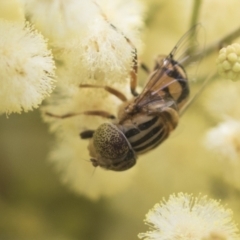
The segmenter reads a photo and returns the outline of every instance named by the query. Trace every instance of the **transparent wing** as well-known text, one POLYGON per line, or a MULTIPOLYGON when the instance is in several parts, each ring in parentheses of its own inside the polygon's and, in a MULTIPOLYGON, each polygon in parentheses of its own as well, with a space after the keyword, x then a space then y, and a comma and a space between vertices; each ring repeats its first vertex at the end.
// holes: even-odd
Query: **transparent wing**
POLYGON ((195 76, 201 59, 201 54, 203 51, 205 43, 205 38, 203 28, 200 23, 193 26, 190 30, 183 35, 172 50, 167 56, 159 56, 157 60, 153 71, 148 78, 147 83, 142 92, 136 99, 135 103, 140 107, 156 99, 163 98, 170 94, 174 99, 180 102, 181 101, 188 97, 189 93, 188 78, 191 77, 191 79, 195 76))
POLYGON ((196 62, 199 63, 199 60, 200 62, 202 56, 201 55, 205 46, 205 32, 203 26, 199 23, 192 27, 180 38, 178 42, 172 50, 169 55, 173 57, 177 62, 185 68, 186 68, 196 62))

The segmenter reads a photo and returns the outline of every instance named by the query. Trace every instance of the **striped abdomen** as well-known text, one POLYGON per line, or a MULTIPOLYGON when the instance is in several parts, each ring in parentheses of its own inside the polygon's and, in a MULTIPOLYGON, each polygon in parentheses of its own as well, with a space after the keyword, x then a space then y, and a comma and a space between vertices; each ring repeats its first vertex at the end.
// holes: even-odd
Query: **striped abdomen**
POLYGON ((167 112, 162 112, 162 114, 155 116, 150 116, 139 114, 132 119, 126 122, 122 125, 123 131, 133 149, 137 154, 141 154, 150 150, 156 147, 161 143, 168 137, 170 133, 177 125, 178 119, 172 119, 172 116, 167 112))

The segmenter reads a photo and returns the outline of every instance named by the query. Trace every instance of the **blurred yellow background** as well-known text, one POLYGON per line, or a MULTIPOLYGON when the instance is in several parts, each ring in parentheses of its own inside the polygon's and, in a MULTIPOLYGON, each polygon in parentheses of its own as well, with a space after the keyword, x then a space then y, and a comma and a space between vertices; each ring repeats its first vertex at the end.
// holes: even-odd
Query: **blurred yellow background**
MULTIPOLYGON (((136 166, 137 170, 127 188, 111 197, 102 197, 98 200, 92 200, 83 195, 77 194, 61 183, 60 176, 55 169, 53 164, 48 161, 48 155, 54 144, 54 136, 49 133, 47 124, 44 124, 37 109, 32 112, 0 117, 0 240, 90 240, 108 240, 137 239, 137 234, 147 229, 143 222, 145 215, 154 204, 173 193, 184 192, 196 194, 201 193, 215 199, 221 199, 223 203, 233 210, 235 219, 239 224, 240 220, 239 190, 223 180, 221 163, 215 155, 205 149, 203 143, 206 132, 217 123, 216 119, 210 116, 204 106, 207 100, 204 92, 191 106, 181 119, 179 126, 169 139, 156 149, 140 157, 136 166)), ((153 59, 158 54, 168 53, 178 40, 190 27, 193 0, 180 1, 174 0, 146 1, 148 11, 145 19, 146 27, 143 33, 144 52, 140 57, 150 66, 153 66, 153 59)), ((215 0, 210 1, 204 0, 202 4, 199 19, 206 31, 206 45, 221 38, 231 31, 238 27, 239 11, 240 3, 236 1, 215 0)), ((214 56, 205 61, 207 68, 203 67, 204 75, 215 66, 216 51, 214 56)), ((96 169, 85 186, 90 188, 98 169, 96 169)), ((143 85, 146 74, 140 71, 139 75, 140 83, 143 85)), ((208 90, 212 88, 210 83, 208 90)))

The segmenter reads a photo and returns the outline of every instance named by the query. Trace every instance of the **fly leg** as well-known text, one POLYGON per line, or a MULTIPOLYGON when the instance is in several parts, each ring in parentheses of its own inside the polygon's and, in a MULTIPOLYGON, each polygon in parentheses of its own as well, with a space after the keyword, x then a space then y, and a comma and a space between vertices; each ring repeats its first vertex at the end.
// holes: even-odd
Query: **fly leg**
POLYGON ((150 70, 146 64, 142 62, 139 63, 141 64, 139 64, 141 68, 141 69, 145 71, 145 73, 150 74, 151 71, 150 70))
MULTIPOLYGON (((117 118, 113 115, 105 111, 98 110, 94 110, 92 111, 87 111, 76 113, 69 113, 62 115, 58 115, 47 112, 46 113, 48 116, 56 118, 63 119, 80 115, 98 116, 109 119, 113 119, 117 118)), ((80 134, 81 139, 87 139, 92 138, 93 134, 94 134, 94 130, 84 130, 86 131, 82 131, 80 134)))
MULTIPOLYGON (((82 112, 72 113, 71 112, 63 115, 51 114, 53 113, 46 112, 46 115, 52 117, 56 118, 63 119, 80 115, 85 115, 98 116, 109 119, 115 119, 116 117, 110 113, 102 110, 92 110, 90 111, 86 111, 82 112)), ((124 102, 128 101, 127 100, 126 96, 118 90, 108 86, 104 86, 88 84, 80 84, 79 87, 82 88, 101 88, 112 94, 118 98, 120 100, 124 102)))
POLYGON ((121 34, 124 37, 127 42, 132 48, 132 53, 133 57, 132 61, 132 65, 129 75, 130 73, 130 89, 133 96, 138 96, 138 93, 136 92, 137 82, 138 63, 138 61, 137 49, 136 48, 129 38, 127 37, 113 25, 114 24, 109 23, 111 27, 121 34))
MULTIPOLYGON (((61 115, 59 115, 48 112, 45 113, 47 116, 60 119, 63 119, 80 115, 97 116, 112 120, 117 118, 114 115, 106 111, 100 110, 89 110, 91 111, 76 112, 74 113, 72 112, 61 115)), ((112 94, 122 101, 124 102, 128 100, 127 99, 125 95, 119 91, 111 87, 105 86, 94 85, 88 84, 82 84, 78 87, 85 88, 101 88, 112 94)), ((95 130, 86 130, 82 132, 81 131, 80 136, 83 140, 84 139, 92 138, 94 131, 95 130)))
POLYGON ((126 39, 133 48, 132 52, 133 54, 132 65, 133 63, 130 73, 130 89, 133 96, 137 96, 139 95, 136 90, 137 84, 137 77, 138 67, 137 50, 130 41, 130 40, 128 41, 127 37, 126 39))
MULTIPOLYGON (((138 78, 137 80, 138 66, 139 66, 148 74, 150 74, 150 71, 146 64, 143 63, 138 61, 137 49, 136 48, 129 38, 128 38, 121 32, 120 32, 126 40, 128 44, 132 47, 132 53, 133 57, 132 62, 132 66, 130 72, 130 89, 133 96, 135 97, 139 95, 136 90, 137 86, 138 78)), ((110 23, 111 27, 115 29, 115 30, 119 32, 119 31, 114 25, 110 23)))
POLYGON ((87 130, 83 131, 79 134, 81 139, 89 139, 93 137, 94 131, 95 130, 87 130))
POLYGON ((120 100, 124 102, 128 100, 127 99, 125 95, 116 89, 113 88, 108 86, 95 85, 89 84, 80 84, 79 87, 82 88, 101 88, 108 92, 109 93, 115 96, 120 100))
POLYGON ((129 38, 124 35, 117 27, 110 22, 109 21, 107 17, 104 13, 99 5, 95 2, 94 2, 99 9, 101 13, 104 18, 109 24, 112 28, 123 36, 127 42, 132 48, 132 53, 133 57, 132 62, 132 66, 130 72, 130 89, 133 96, 138 96, 138 93, 136 92, 137 82, 138 63, 137 49, 136 48, 129 38))
POLYGON ((58 115, 47 112, 45 114, 48 116, 56 118, 63 119, 76 116, 81 115, 98 116, 109 119, 113 119, 117 118, 113 115, 105 111, 99 110, 94 110, 90 111, 87 111, 75 113, 69 113, 62 115, 58 115))

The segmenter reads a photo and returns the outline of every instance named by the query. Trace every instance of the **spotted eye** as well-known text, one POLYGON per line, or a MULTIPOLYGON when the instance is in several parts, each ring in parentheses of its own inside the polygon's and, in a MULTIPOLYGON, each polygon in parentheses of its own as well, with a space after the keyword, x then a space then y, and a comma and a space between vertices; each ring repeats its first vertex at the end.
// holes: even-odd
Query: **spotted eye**
POLYGON ((126 138, 122 132, 114 125, 110 123, 104 123, 96 130, 93 136, 93 144, 95 148, 98 153, 102 158, 111 159, 117 159, 121 158, 126 155, 129 151, 130 146, 127 139, 126 138))

